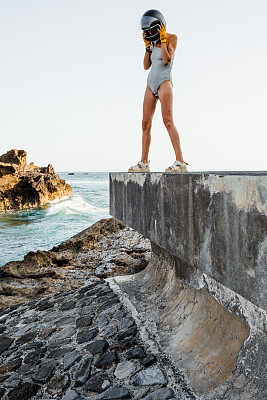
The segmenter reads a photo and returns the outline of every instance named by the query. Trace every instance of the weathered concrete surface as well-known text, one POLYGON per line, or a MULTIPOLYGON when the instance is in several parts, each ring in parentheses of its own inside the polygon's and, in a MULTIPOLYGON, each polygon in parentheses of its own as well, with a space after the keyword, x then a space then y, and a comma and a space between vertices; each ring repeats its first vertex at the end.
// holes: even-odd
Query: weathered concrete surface
POLYGON ((267 298, 266 293, 267 281, 266 277, 267 255, 267 172, 251 173, 210 173, 170 174, 154 173, 149 174, 119 173, 110 173, 110 213, 124 223, 133 228, 158 245, 185 262, 189 267, 193 275, 199 271, 206 274, 265 310, 267 310, 267 298))
POLYGON ((182 370, 199 399, 208 400, 267 399, 267 315, 266 311, 267 205, 267 173, 203 173, 167 175, 159 173, 149 174, 110 173, 110 213, 151 240, 152 258, 146 270, 134 276, 111 278, 111 282, 122 298, 135 309, 136 318, 147 330, 151 338, 161 346, 162 352, 171 357, 175 366, 182 370))

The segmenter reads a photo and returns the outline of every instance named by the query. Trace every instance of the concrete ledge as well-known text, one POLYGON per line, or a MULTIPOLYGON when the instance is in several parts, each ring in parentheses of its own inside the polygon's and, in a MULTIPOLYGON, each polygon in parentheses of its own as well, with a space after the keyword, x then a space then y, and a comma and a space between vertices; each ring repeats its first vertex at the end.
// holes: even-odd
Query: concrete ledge
POLYGON ((259 172, 200 172, 185 174, 145 173, 110 173, 110 214, 139 232, 156 244, 184 262, 184 272, 187 282, 199 287, 203 285, 202 279, 203 273, 232 290, 262 309, 267 311, 267 298, 266 293, 267 281, 266 277, 267 259, 267 171, 259 172))

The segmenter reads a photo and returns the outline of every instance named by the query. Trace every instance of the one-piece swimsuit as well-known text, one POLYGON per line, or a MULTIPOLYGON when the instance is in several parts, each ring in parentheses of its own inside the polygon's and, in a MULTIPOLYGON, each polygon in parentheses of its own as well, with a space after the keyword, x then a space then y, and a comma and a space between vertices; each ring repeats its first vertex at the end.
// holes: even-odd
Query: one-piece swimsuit
POLYGON ((172 85, 173 84, 172 77, 172 71, 171 73, 174 58, 174 54, 169 64, 165 66, 163 65, 162 51, 161 47, 156 47, 153 42, 152 47, 152 52, 150 56, 151 63, 152 63, 150 72, 147 79, 147 83, 150 88, 155 96, 158 97, 158 89, 161 83, 167 80, 171 81, 172 85))

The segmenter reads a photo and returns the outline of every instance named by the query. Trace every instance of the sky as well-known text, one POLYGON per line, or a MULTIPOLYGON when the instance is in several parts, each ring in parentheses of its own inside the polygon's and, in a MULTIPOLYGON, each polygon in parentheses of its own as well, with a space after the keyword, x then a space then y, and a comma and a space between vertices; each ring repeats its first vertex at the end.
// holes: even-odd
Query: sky
MULTIPOLYGON (((125 171, 141 159, 141 136, 142 106, 148 72, 143 69, 144 46, 139 25, 142 14, 149 9, 154 8, 162 11, 167 22, 167 32, 177 34, 178 42, 173 67, 174 121, 179 133, 184 157, 192 171, 247 170, 266 170, 267 122, 267 0, 175 0, 157 1, 137 0, 130 2, 119 0, 0 0, 0 155, 13 148, 27 150, 29 162, 33 161, 40 166, 52 163, 57 171, 125 171)), ((162 121, 159 103, 153 120, 151 145, 149 156, 151 171, 163 171, 174 162, 175 157, 168 133, 162 121)))

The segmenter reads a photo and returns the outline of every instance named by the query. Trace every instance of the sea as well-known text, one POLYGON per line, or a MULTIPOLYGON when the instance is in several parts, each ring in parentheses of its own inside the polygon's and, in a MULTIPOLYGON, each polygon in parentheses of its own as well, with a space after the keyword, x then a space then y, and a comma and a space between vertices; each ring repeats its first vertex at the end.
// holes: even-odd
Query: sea
POLYGON ((16 211, 0 212, 0 267, 10 261, 21 260, 29 251, 44 250, 48 250, 90 226, 100 219, 110 217, 109 212, 109 176, 108 172, 58 172, 56 173, 72 187, 72 195, 46 203, 45 205, 39 207, 21 211, 16 211))

